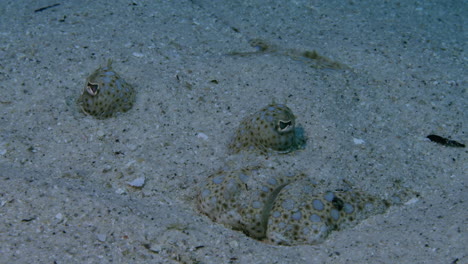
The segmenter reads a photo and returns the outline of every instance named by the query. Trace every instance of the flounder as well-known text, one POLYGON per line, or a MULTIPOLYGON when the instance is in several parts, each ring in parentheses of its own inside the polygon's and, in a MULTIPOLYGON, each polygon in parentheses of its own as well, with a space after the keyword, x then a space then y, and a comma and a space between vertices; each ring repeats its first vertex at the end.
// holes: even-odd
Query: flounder
POLYGON ((237 153, 242 150, 259 151, 262 155, 272 151, 282 153, 287 153, 302 148, 305 144, 306 140, 303 131, 302 127, 296 127, 295 117, 290 108, 283 104, 270 104, 244 119, 240 124, 236 132, 234 137, 230 143, 229 148, 231 153, 237 153))
POLYGON ((87 78, 85 86, 81 95, 78 100, 78 103, 84 113, 94 116, 99 119, 104 119, 114 116, 118 113, 125 112, 131 109, 135 100, 135 89, 123 79, 112 68, 112 61, 108 60, 107 66, 101 67, 96 70, 87 78))

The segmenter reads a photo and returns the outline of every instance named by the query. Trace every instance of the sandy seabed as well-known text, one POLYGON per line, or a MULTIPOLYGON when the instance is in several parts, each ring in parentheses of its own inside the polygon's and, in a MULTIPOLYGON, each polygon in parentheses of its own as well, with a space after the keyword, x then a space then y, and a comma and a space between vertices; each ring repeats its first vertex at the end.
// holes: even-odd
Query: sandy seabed
POLYGON ((430 141, 425 136, 435 134, 467 143, 467 113, 466 36, 468 7, 462 0, 444 1, 230 1, 226 3, 202 0, 184 1, 3 1, 0 9, 0 263, 466 263, 468 238, 466 205, 467 199, 467 149, 444 146, 430 141), (213 222, 197 211, 194 199, 199 184, 229 159, 226 147, 241 118, 272 102, 285 103, 291 108, 308 136, 305 150, 270 158, 307 173, 319 181, 334 183, 345 180, 372 194, 385 196, 401 186, 420 194, 405 205, 392 207, 384 214, 373 216, 354 227, 335 232, 321 245, 288 247, 265 244, 213 222), (133 109, 114 118, 99 120, 81 113, 76 103, 87 76, 110 58, 114 60, 113 67, 139 91, 133 109), (337 69, 311 59, 290 55, 313 50, 344 67, 337 69), (266 52, 259 52, 251 40, 262 40, 272 48, 266 52), (145 177, 144 188, 133 188, 127 183, 145 177))

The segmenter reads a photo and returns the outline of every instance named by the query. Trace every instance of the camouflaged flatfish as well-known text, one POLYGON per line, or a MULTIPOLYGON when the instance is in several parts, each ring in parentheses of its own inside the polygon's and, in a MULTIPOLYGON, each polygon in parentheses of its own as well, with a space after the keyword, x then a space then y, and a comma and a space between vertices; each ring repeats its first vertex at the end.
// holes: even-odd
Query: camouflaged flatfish
POLYGON ((84 113, 94 116, 99 119, 110 118, 118 113, 125 112, 131 109, 135 100, 135 89, 117 74, 112 68, 112 61, 108 60, 107 66, 101 67, 96 70, 87 78, 85 86, 81 95, 78 100, 78 103, 84 113))
POLYGON ((230 143, 229 148, 231 153, 237 153, 243 150, 257 151, 264 155, 272 151, 282 153, 287 153, 303 147, 306 140, 302 128, 296 126, 295 117, 290 108, 282 104, 270 104, 244 119, 240 124, 236 132, 234 137, 230 143))
POLYGON ((298 181, 283 188, 276 198, 273 206, 270 212, 266 237, 268 242, 281 245, 298 245, 309 244, 309 245, 322 243, 333 230, 340 230, 355 225, 361 221, 372 215, 384 213, 391 203, 380 198, 369 195, 361 191, 352 189, 345 191, 316 191, 316 184, 313 184, 308 181, 298 181))
POLYGON ((210 217, 213 221, 223 224, 235 230, 239 230, 252 237, 258 239, 265 238, 266 226, 268 219, 268 213, 272 205, 273 200, 280 189, 289 183, 304 177, 306 175, 299 173, 281 173, 270 167, 256 166, 249 166, 236 170, 229 170, 223 169, 209 176, 202 186, 197 198, 198 205, 198 209, 203 213, 210 217))
POLYGON ((288 173, 280 172, 273 167, 253 166, 249 166, 236 170, 227 170, 223 169, 209 176, 202 185, 197 196, 198 209, 214 221, 235 230, 239 230, 251 237, 271 244, 291 246, 298 245, 312 245, 321 243, 328 237, 331 232, 354 226, 363 220, 373 215, 384 213, 390 205, 403 203, 401 197, 395 196, 388 200, 373 196, 357 189, 337 190, 329 190, 324 184, 320 185, 309 177, 302 173, 294 172, 288 173))

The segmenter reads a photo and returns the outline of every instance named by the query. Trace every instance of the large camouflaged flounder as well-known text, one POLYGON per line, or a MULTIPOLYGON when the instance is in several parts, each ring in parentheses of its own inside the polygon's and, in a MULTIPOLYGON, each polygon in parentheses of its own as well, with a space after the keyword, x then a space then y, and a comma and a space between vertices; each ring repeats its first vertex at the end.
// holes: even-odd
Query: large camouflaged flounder
POLYGON ((125 112, 131 109, 135 100, 135 89, 118 75, 112 68, 112 61, 108 60, 107 66, 98 68, 88 77, 82 94, 78 100, 78 103, 83 111, 87 114, 94 116, 99 119, 109 118, 120 112, 125 112))
POLYGON ((214 221, 225 225, 235 230, 239 230, 256 239, 261 239, 265 237, 266 227, 268 219, 268 213, 271 207, 273 201, 280 189, 289 183, 304 177, 304 174, 296 173, 282 174, 270 167, 256 166, 251 166, 236 170, 221 170, 209 176, 202 187, 197 197, 198 209, 209 217, 214 221))
POLYGON ((388 201, 355 190, 316 192, 316 185, 307 181, 299 181, 291 184, 282 189, 275 200, 269 216, 267 233, 266 234, 268 242, 281 245, 300 245, 307 244, 311 245, 323 242, 332 231, 342 229, 356 224, 369 216, 377 214, 384 213, 390 204, 388 201))
POLYGON ((247 150, 258 151, 262 154, 267 154, 270 150, 282 153, 287 153, 303 147, 306 141, 302 128, 296 126, 295 121, 295 117, 290 108, 282 104, 270 104, 252 115, 245 118, 240 124, 233 139, 229 145, 230 153, 237 153, 242 150, 247 150))
POLYGON ((403 201, 398 195, 393 197, 398 199, 387 200, 367 194, 356 189, 340 190, 331 190, 324 184, 319 184, 304 174, 296 172, 282 173, 273 167, 249 166, 235 170, 221 170, 209 176, 200 189, 197 198, 198 209, 214 221, 236 230, 241 231, 253 238, 272 244, 292 246, 297 245, 309 245, 318 244, 324 241, 332 231, 339 230, 352 226, 373 215, 384 213, 391 204, 399 204, 403 201))

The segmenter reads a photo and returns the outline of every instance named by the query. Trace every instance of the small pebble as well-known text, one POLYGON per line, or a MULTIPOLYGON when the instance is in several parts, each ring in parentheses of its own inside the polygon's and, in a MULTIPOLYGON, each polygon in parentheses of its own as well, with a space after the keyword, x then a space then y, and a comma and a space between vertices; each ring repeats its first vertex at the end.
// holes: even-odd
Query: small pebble
POLYGON ((403 204, 408 205, 409 205, 417 203, 419 200, 418 198, 414 197, 412 198, 405 203, 403 204))
POLYGON ((7 152, 7 147, 6 149, 7 143, 5 142, 0 142, 0 155, 5 155, 7 152))
POLYGON ((112 166, 108 164, 107 164, 103 166, 102 172, 105 173, 106 173, 112 170, 112 166))
POLYGON ((207 135, 201 132, 200 132, 198 133, 197 134, 197 138, 203 139, 204 140, 208 140, 209 138, 207 135))
POLYGON ((353 138, 353 140, 354 144, 359 145, 363 144, 366 142, 362 139, 353 138))
POLYGON ((101 138, 105 136, 105 132, 101 130, 98 130, 96 133, 97 137, 101 138))
POLYGON ((63 215, 60 213, 58 213, 55 217, 56 219, 61 220, 63 219, 63 215))
POLYGON ((128 185, 132 187, 138 188, 142 188, 144 186, 145 182, 145 177, 140 177, 138 178, 137 178, 129 182, 127 182, 128 185))
POLYGON ((105 242, 106 240, 106 234, 97 234, 97 239, 101 242, 105 242))
POLYGON ((115 192, 116 192, 116 194, 122 195, 126 193, 126 190, 122 188, 118 188, 115 192))
POLYGON ((135 57, 140 58, 144 57, 144 54, 142 53, 137 52, 133 52, 132 55, 135 57))
POLYGON ((127 146, 130 151, 134 151, 139 147, 137 145, 133 144, 128 144, 127 146))

